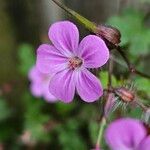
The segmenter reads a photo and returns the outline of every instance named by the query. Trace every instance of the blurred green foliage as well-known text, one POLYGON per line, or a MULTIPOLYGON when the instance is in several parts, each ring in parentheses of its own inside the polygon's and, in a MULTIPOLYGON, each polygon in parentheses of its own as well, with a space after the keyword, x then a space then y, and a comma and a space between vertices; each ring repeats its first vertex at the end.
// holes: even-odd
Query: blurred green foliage
MULTIPOLYGON (((101 81, 102 82, 103 88, 107 88, 108 84, 108 72, 107 71, 103 71, 99 73, 99 77, 101 81)), ((111 79, 112 77, 112 84, 114 87, 118 86, 119 83, 114 75, 112 75, 111 79)))
POLYGON ((80 124, 80 122, 78 122, 74 119, 70 119, 65 123, 65 127, 64 125, 59 125, 61 126, 57 127, 57 131, 59 135, 58 140, 59 141, 61 146, 62 146, 62 150, 75 150, 79 149, 82 150, 83 148, 83 150, 87 149, 86 143, 84 141, 83 137, 81 137, 81 134, 79 130, 80 124))
POLYGON ((20 61, 18 62, 20 62, 19 66, 19 70, 22 74, 26 76, 31 68, 35 63, 35 55, 33 51, 34 51, 34 49, 32 45, 28 44, 22 44, 18 49, 18 56, 20 61))
POLYGON ((108 24, 110 24, 116 27, 120 30, 122 35, 121 42, 121 43, 123 46, 128 45, 129 47, 129 51, 131 55, 136 57, 136 58, 140 56, 141 55, 146 55, 149 53, 150 43, 150 30, 144 23, 144 17, 145 15, 140 11, 135 10, 131 9, 127 9, 120 15, 122 16, 116 16, 112 17, 108 20, 108 24))
POLYGON ((46 124, 50 118, 50 116, 46 114, 45 115, 42 111, 44 105, 44 101, 42 100, 37 100, 33 99, 33 97, 27 93, 23 96, 26 108, 24 116, 25 116, 24 123, 24 131, 29 131, 31 134, 31 140, 38 142, 39 141, 48 142, 49 140, 50 135, 44 130, 44 124, 46 124))
POLYGON ((0 116, 0 122, 6 119, 10 116, 11 112, 11 111, 8 106, 5 100, 1 98, 0 99, 0 113, 1 111, 0 116))

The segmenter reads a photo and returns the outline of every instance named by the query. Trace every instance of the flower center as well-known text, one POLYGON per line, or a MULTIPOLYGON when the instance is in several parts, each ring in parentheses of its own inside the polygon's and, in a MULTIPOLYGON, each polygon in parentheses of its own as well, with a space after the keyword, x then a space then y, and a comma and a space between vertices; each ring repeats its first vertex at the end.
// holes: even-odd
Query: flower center
POLYGON ((81 59, 80 58, 76 56, 77 57, 70 58, 69 61, 69 66, 72 70, 73 69, 79 68, 82 64, 83 63, 81 59))

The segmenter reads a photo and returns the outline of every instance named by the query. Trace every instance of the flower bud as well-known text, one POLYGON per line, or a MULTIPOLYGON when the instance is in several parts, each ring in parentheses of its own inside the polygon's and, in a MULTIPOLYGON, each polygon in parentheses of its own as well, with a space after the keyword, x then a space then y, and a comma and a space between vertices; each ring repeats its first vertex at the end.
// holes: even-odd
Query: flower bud
POLYGON ((114 93, 110 93, 108 96, 105 106, 104 111, 106 119, 113 110, 115 105, 115 103, 116 101, 114 93))
POLYGON ((131 102, 135 99, 135 95, 134 92, 129 90, 129 89, 122 87, 120 88, 115 89, 115 93, 121 98, 121 100, 127 103, 127 102, 131 102))
POLYGON ((97 27, 96 34, 105 40, 107 45, 109 46, 107 47, 112 47, 113 49, 114 45, 117 46, 118 46, 121 41, 120 38, 121 40, 121 34, 119 30, 111 26, 101 25, 100 25, 97 27))

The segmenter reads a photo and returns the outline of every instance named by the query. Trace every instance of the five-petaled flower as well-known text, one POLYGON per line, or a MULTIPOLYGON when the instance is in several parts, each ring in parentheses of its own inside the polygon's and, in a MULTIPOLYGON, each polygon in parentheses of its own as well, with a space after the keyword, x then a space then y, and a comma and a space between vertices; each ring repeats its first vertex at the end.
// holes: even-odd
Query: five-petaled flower
POLYGON ((150 136, 147 135, 146 129, 143 124, 143 123, 138 120, 134 119, 126 118, 124 119, 120 119, 111 123, 106 130, 106 132, 105 137, 106 141, 111 149, 112 150, 150 150, 150 136))
POLYGON ((41 73, 34 65, 29 72, 28 77, 29 75, 29 80, 31 81, 30 88, 32 94, 36 97, 43 97, 46 101, 50 102, 54 102, 58 100, 49 92, 49 84, 51 76, 48 74, 41 73))
POLYGON ((53 45, 44 44, 39 47, 37 51, 37 61, 36 63, 39 70, 44 73, 48 73, 52 75, 49 85, 49 90, 55 97, 66 103, 72 102, 75 92, 76 91, 84 101, 88 102, 92 102, 96 100, 103 94, 103 90, 99 80, 88 70, 91 68, 97 68, 102 66, 108 61, 109 57, 109 51, 106 45, 102 39, 94 35, 90 35, 85 37, 79 44, 79 32, 76 26, 72 23, 68 21, 62 21, 53 24, 49 30, 49 37, 53 45))

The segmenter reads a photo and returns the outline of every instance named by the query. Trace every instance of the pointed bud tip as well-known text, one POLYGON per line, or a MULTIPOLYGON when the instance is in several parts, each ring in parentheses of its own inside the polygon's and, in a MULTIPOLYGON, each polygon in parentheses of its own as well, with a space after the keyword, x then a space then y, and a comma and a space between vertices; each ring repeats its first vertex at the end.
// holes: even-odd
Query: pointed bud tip
POLYGON ((121 41, 121 34, 119 30, 118 29, 111 26, 104 25, 100 25, 97 27, 96 34, 101 37, 105 40, 106 40, 106 44, 107 43, 109 47, 113 47, 113 45, 118 46, 121 41))

